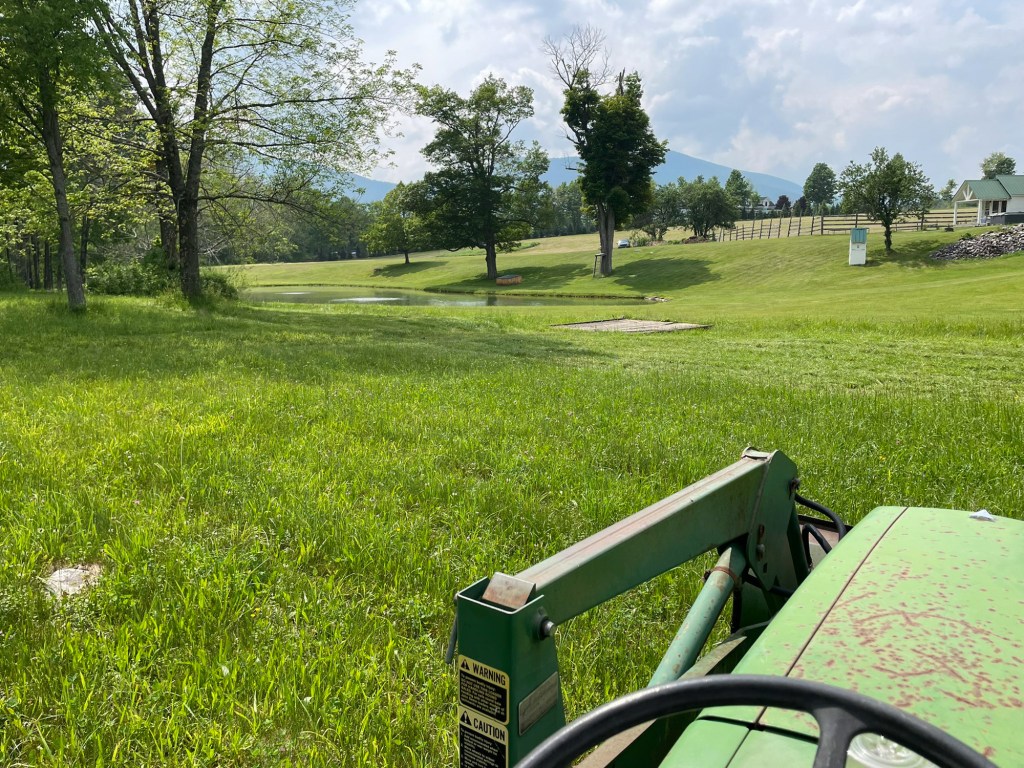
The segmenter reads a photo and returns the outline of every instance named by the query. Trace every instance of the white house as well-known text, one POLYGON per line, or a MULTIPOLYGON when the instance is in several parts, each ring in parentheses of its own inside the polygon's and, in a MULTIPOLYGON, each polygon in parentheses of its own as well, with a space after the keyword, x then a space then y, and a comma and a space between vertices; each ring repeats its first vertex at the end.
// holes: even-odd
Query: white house
POLYGON ((976 208, 976 220, 979 225, 986 223, 989 217, 994 215, 1024 212, 1024 175, 998 175, 992 179, 972 180, 964 181, 953 197, 954 219, 953 224, 957 224, 960 205, 976 208))
POLYGON ((755 210, 758 210, 763 213, 771 212, 775 210, 775 204, 769 197, 761 197, 759 201, 754 205, 755 210))

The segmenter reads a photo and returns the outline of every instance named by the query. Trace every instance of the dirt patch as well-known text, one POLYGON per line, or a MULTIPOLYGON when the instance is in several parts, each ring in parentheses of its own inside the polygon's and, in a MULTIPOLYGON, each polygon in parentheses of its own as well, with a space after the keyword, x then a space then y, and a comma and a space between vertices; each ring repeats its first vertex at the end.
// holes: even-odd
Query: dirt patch
POLYGON ((621 332, 626 333, 648 333, 690 330, 711 328, 709 325, 663 321, 636 320, 624 318, 617 319, 556 325, 556 327, 587 331, 621 332))

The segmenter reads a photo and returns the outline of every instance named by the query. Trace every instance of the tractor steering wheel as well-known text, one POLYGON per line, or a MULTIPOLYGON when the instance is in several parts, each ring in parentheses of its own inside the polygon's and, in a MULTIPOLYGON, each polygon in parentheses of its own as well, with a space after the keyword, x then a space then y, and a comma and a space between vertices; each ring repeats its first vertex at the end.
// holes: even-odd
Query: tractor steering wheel
POLYGON ((997 768, 988 759, 940 729, 904 711, 854 692, 813 681, 758 675, 714 675, 708 677, 682 680, 649 688, 621 697, 598 708, 567 725, 539 745, 517 764, 516 768, 561 768, 590 748, 629 728, 664 716, 718 706, 750 705, 782 708, 809 713, 816 719, 820 732, 813 768, 845 768, 850 741, 860 733, 870 732, 892 740, 942 768, 997 768))

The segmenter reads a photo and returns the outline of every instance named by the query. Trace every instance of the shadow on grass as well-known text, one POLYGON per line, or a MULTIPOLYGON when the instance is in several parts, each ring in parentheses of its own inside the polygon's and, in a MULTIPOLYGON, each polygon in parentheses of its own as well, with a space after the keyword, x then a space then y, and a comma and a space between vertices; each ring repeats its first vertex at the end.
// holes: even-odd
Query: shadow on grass
POLYGON ((560 363, 569 357, 600 357, 604 355, 579 347, 560 337, 496 328, 485 314, 477 318, 377 312, 328 312, 273 309, 226 303, 198 309, 116 300, 92 301, 86 314, 77 316, 56 307, 53 300, 27 300, 1 301, 0 334, 8 338, 18 332, 26 342, 0 355, 0 377, 40 381, 55 376, 78 380, 124 380, 161 381, 196 377, 247 376, 304 384, 338 376, 363 374, 425 377, 450 375, 452 371, 487 371, 506 367, 511 359, 541 363, 560 363))
POLYGON ((614 269, 611 279, 624 286, 647 295, 670 291, 675 291, 702 284, 719 280, 720 276, 709 269, 710 262, 703 259, 675 258, 643 258, 627 262, 614 269))
POLYGON ((944 259, 933 259, 930 254, 939 249, 950 244, 950 239, 937 237, 917 240, 908 244, 900 244, 900 232, 893 232, 893 250, 887 253, 882 245, 874 249, 869 248, 869 263, 882 264, 890 263, 906 267, 924 267, 943 268, 949 266, 949 261, 944 259))
MULTIPOLYGON (((569 263, 547 266, 525 266, 501 270, 499 257, 499 275, 516 274, 522 276, 522 283, 508 288, 512 292, 524 290, 553 290, 563 287, 573 280, 589 274, 587 267, 576 263, 569 263)), ((454 290, 465 291, 471 290, 500 292, 501 288, 481 274, 476 277, 453 283, 446 287, 454 290)))
POLYGON ((422 272, 432 268, 439 267, 446 263, 444 260, 433 260, 429 261, 421 260, 415 260, 408 264, 402 263, 391 264, 376 268, 372 272, 372 277, 381 277, 390 278, 401 277, 422 272))

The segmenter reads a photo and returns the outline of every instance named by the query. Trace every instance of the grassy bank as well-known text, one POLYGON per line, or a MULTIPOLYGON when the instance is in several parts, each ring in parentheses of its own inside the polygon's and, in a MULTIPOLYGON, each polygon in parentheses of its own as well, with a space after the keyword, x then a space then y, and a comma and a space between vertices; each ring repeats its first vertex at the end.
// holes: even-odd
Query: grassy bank
MULTIPOLYGON (((1020 316, 1021 256, 980 264, 937 266, 896 261, 860 271, 812 261, 822 256, 797 251, 809 270, 721 243, 704 282, 671 287, 673 302, 639 308, 652 317, 715 320, 711 330, 646 336, 578 333, 551 324, 595 317, 587 309, 429 310, 416 308, 232 306, 197 311, 166 301, 94 299, 86 316, 71 316, 50 298, 0 296, 0 760, 4 765, 447 766, 455 762, 454 676, 442 661, 454 591, 497 570, 513 573, 736 459, 747 444, 785 450, 801 468, 803 492, 855 520, 880 503, 947 506, 1023 516, 1024 398, 1020 386, 1024 341, 1020 316), (57 604, 45 596, 40 579, 57 566, 99 562, 105 575, 89 593, 57 604), (876 281, 892 278, 879 293, 865 293, 856 281, 876 281)), ((568 703, 573 714, 646 683, 703 571, 691 567, 558 629, 568 703)), ((618 261, 622 274, 595 283, 623 286, 638 261, 673 275, 705 257, 641 252, 618 261)), ((433 265, 402 279, 428 286, 433 265)), ((552 292, 589 280, 552 277, 552 292)), ((354 262, 345 269, 377 269, 383 262, 354 262)))
POLYGON ((498 256, 499 272, 521 274, 522 284, 501 288, 483 278, 483 255, 468 253, 414 254, 410 266, 401 258, 312 263, 255 265, 233 268, 249 285, 354 285, 425 290, 536 293, 632 298, 658 296, 671 300, 647 309, 647 316, 704 321, 760 317, 808 318, 867 321, 948 318, 1020 318, 1024 312, 1024 254, 983 262, 943 262, 928 258, 932 251, 963 236, 963 232, 897 233, 892 254, 885 254, 880 234, 869 235, 869 266, 855 269, 847 266, 848 238, 844 235, 622 249, 615 252, 615 271, 610 277, 593 278, 594 241, 585 249, 579 241, 586 236, 539 241, 537 247, 498 256))

